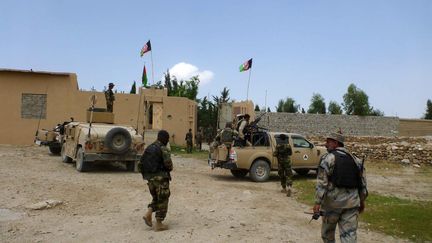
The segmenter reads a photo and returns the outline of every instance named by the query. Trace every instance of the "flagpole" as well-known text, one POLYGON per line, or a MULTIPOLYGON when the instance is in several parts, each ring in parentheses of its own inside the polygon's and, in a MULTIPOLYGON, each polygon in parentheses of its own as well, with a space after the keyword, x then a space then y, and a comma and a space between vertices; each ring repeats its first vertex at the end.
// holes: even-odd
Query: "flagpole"
POLYGON ((141 100, 142 94, 141 90, 141 86, 140 85, 139 92, 140 96, 139 101, 138 112, 137 123, 136 130, 136 134, 138 134, 139 126, 138 128, 139 122, 140 112, 141 100))
POLYGON ((250 80, 251 76, 251 72, 252 68, 250 68, 249 71, 248 83, 247 88, 247 99, 246 99, 248 102, 249 90, 250 80))
POLYGON ((152 70, 152 83, 154 86, 154 70, 153 57, 152 52, 153 54, 153 50, 150 51, 151 56, 152 70))

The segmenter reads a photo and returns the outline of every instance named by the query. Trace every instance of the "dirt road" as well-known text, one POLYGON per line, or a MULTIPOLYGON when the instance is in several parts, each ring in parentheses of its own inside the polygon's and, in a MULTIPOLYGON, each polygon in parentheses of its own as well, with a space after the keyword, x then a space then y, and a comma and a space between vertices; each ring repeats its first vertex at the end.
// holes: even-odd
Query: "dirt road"
MULTIPOLYGON (((171 230, 156 233, 143 223, 142 216, 150 199, 147 187, 140 174, 127 172, 122 167, 108 166, 99 166, 87 173, 78 173, 71 164, 62 163, 59 157, 48 155, 48 148, 31 146, 26 147, 0 145, 0 242, 205 242, 320 242, 320 223, 315 221, 308 225, 309 216, 302 213, 310 208, 280 193, 276 175, 273 175, 270 181, 265 183, 253 183, 247 178, 239 180, 234 178, 227 170, 211 170, 204 161, 174 157, 175 170, 172 174, 173 179, 171 189, 170 207, 166 221, 171 230), (30 210, 25 207, 48 199, 59 200, 64 203, 51 209, 39 210, 30 210)), ((359 242, 402 242, 401 240, 377 233, 359 229, 359 242)))

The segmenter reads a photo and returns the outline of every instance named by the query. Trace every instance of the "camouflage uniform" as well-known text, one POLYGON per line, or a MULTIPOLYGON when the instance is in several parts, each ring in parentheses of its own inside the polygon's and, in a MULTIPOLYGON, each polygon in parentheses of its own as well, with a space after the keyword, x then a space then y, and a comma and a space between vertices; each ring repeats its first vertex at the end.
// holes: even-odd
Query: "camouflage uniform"
POLYGON ((105 96, 106 100, 107 110, 109 112, 113 112, 113 104, 115 100, 115 97, 113 91, 110 89, 109 89, 105 91, 105 96))
MULTIPOLYGON (((219 142, 217 145, 219 145, 223 144, 226 146, 228 153, 227 152, 227 157, 229 156, 229 152, 231 148, 234 137, 235 136, 238 134, 237 131, 236 131, 229 127, 226 127, 219 132, 216 137, 215 140, 219 142)), ((226 158, 227 160, 229 159, 227 158, 226 158)))
MULTIPOLYGON (((318 169, 317 182, 316 188, 315 203, 321 205, 321 208, 324 213, 321 232, 322 238, 324 242, 335 242, 335 232, 336 226, 338 223, 341 242, 356 242, 357 238, 356 232, 358 224, 358 219, 360 203, 360 195, 364 200, 367 196, 367 187, 365 174, 361 172, 359 188, 340 188, 335 186, 330 179, 335 167, 335 155, 331 153, 326 153, 321 159, 320 165, 318 169)), ((351 156, 344 147, 338 147, 335 153, 342 153, 337 151, 338 150, 342 151, 351 156)), ((362 167, 361 162, 358 158, 353 157, 359 169, 362 167)))
POLYGON ((193 137, 192 132, 188 132, 186 135, 185 139, 187 144, 187 153, 192 153, 193 143, 193 137))
POLYGON ((160 147, 162 153, 163 163, 166 171, 157 171, 159 172, 148 174, 150 173, 143 174, 144 179, 148 180, 147 184, 149 188, 150 193, 152 196, 152 202, 147 207, 152 208, 156 215, 156 219, 163 221, 165 218, 167 213, 170 194, 169 182, 171 178, 169 173, 173 168, 173 164, 171 159, 169 150, 160 141, 156 141, 153 143, 160 147))
POLYGON ((275 148, 274 156, 276 156, 278 160, 278 174, 280 178, 281 182, 282 189, 286 189, 287 186, 290 187, 292 186, 292 178, 293 176, 291 166, 291 161, 289 157, 291 154, 292 156, 292 150, 290 145, 286 142, 284 143, 280 143, 276 145, 276 150, 275 148))
POLYGON ((204 136, 203 132, 200 130, 196 135, 196 144, 199 150, 201 151, 202 149, 202 143, 204 136))

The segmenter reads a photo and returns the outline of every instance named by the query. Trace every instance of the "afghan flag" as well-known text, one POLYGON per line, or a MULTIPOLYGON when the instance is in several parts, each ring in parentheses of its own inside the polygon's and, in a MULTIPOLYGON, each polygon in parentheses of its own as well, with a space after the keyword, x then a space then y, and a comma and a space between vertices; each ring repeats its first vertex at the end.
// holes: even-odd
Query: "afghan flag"
POLYGON ((146 68, 144 64, 142 78, 142 83, 144 87, 147 86, 148 79, 147 78, 146 68))
POLYGON ((244 63, 239 67, 240 72, 246 71, 250 69, 252 66, 252 58, 250 59, 244 63))
POLYGON ((141 58, 146 52, 151 51, 151 44, 150 39, 142 48, 140 54, 141 58))

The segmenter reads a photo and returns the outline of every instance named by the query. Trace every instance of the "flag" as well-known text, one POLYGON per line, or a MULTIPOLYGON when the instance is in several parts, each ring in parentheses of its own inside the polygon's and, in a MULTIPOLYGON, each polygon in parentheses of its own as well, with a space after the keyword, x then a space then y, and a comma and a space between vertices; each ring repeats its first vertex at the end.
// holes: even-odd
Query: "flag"
POLYGON ((252 58, 250 59, 244 63, 239 67, 240 72, 246 71, 250 69, 252 66, 252 58))
POLYGON ((140 54, 141 58, 146 52, 151 51, 151 44, 150 39, 142 48, 140 54))
POLYGON ((134 82, 131 89, 130 94, 136 94, 136 83, 134 80, 134 82))
POLYGON ((145 66, 144 64, 142 78, 142 83, 144 87, 147 86, 147 82, 148 82, 146 70, 145 66))

